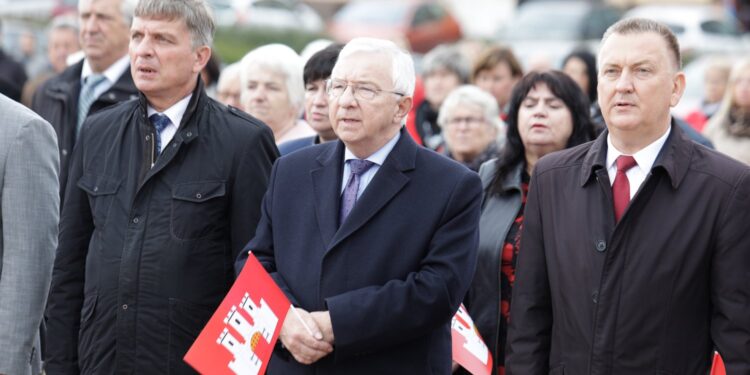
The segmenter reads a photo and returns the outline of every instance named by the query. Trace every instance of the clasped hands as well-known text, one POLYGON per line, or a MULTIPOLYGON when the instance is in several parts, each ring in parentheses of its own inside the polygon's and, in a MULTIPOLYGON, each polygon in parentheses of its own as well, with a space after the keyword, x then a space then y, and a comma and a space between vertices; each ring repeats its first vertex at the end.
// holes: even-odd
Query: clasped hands
POLYGON ((313 364, 333 351, 334 338, 330 315, 328 311, 319 311, 311 313, 303 309, 291 306, 283 323, 279 337, 284 346, 298 362, 307 365, 313 364), (307 329, 302 322, 303 321, 307 325, 307 329))

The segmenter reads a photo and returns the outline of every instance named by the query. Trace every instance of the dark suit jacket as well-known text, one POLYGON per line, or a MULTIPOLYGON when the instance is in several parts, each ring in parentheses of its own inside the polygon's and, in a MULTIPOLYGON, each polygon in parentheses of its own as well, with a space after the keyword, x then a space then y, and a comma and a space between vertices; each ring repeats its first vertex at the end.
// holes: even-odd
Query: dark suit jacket
POLYGON ((401 137, 342 225, 338 225, 344 146, 340 141, 305 148, 282 158, 275 164, 261 211, 262 216, 255 236, 248 245, 293 303, 309 311, 330 310, 335 338, 335 351, 312 366, 302 366, 278 347, 269 365, 268 374, 449 374, 451 361, 450 321, 469 286, 475 267, 481 187, 478 175, 457 163, 419 146, 402 130, 401 137))
POLYGON ((60 234, 47 310, 48 339, 46 365, 47 374, 195 374, 182 358, 234 282, 233 262, 252 235, 260 217, 260 205, 277 151, 270 128, 238 109, 220 104, 207 96, 200 79, 196 77, 198 83, 174 137, 165 147, 152 167, 154 128, 147 119, 147 98, 119 104, 92 115, 86 119, 73 155, 67 191, 60 224, 60 234))
POLYGON ((606 168, 607 132, 592 142, 545 156, 535 165, 525 208, 522 238, 512 298, 505 371, 514 375, 580 374, 597 375, 695 375, 708 373, 715 346, 724 358, 728 374, 750 374, 750 271, 750 168, 690 140, 674 123, 669 135, 650 171, 619 222, 615 222, 610 181, 606 168))
MULTIPOLYGON (((61 199, 63 199, 67 183, 70 160, 75 143, 75 131, 78 119, 78 101, 81 88, 81 74, 83 67, 83 60, 70 66, 62 72, 46 81, 34 94, 31 108, 52 125, 57 135, 60 155, 60 185, 61 199)), ((112 86, 95 100, 90 107, 89 114, 92 114, 102 109, 120 102, 137 98, 138 93, 131 76, 129 67, 112 86)))

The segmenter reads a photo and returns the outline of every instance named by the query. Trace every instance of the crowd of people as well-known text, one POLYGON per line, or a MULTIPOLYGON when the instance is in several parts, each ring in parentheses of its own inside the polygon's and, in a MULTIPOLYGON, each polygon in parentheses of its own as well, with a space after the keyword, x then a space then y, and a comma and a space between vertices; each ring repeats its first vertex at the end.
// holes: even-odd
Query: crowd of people
POLYGON ((684 119, 670 114, 686 90, 680 49, 675 35, 665 25, 645 19, 621 20, 606 30, 598 53, 573 50, 556 69, 524 68, 510 48, 490 44, 473 54, 459 45, 440 45, 425 55, 418 67, 410 54, 391 41, 361 37, 344 44, 318 41, 302 55, 282 44, 262 45, 223 69, 212 51, 214 23, 206 0, 79 0, 77 17, 57 18, 49 27, 47 64, 16 62, 0 49, 0 213, 0 374, 194 373, 182 358, 225 295, 252 251, 292 303, 267 369, 270 374, 417 374, 463 372, 451 356, 450 321, 463 302, 489 349, 496 374, 707 374, 714 349, 722 355, 729 374, 750 374, 750 82, 750 59, 733 63, 716 58, 705 72, 705 101, 684 119))

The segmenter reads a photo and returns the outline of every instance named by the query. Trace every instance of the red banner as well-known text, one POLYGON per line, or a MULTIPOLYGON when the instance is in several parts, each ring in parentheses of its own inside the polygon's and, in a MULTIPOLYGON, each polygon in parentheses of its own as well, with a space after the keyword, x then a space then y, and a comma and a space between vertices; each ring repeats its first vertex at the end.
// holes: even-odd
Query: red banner
POLYGON ((242 271, 227 295, 202 331, 183 359, 200 373, 213 375, 254 374, 264 374, 282 324, 290 307, 290 302, 251 252, 242 271))
POLYGON ((451 323, 452 332, 452 352, 453 360, 474 375, 488 375, 492 373, 492 359, 487 346, 482 339, 473 321, 463 305, 461 304, 451 323))
POLYGON ((726 372, 725 367, 723 361, 721 357, 718 353, 715 353, 711 371, 710 375, 726 375, 726 372))

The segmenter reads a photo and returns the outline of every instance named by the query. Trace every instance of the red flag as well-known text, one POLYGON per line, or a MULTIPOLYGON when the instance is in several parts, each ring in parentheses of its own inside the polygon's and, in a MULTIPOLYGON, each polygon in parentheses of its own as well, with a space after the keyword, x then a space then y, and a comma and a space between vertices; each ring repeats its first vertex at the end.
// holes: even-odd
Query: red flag
POLYGON ((482 339, 473 321, 466 310, 463 304, 461 304, 451 323, 452 333, 452 352, 453 360, 474 375, 488 375, 492 373, 492 359, 487 346, 482 339))
POLYGON ((710 375, 726 375, 726 372, 725 367, 723 361, 721 357, 718 353, 715 353, 711 371, 710 375))
POLYGON ((282 324, 290 307, 290 302, 251 252, 242 271, 227 295, 184 357, 184 360, 200 373, 221 375, 244 374, 264 374, 282 324))

